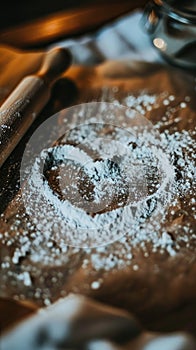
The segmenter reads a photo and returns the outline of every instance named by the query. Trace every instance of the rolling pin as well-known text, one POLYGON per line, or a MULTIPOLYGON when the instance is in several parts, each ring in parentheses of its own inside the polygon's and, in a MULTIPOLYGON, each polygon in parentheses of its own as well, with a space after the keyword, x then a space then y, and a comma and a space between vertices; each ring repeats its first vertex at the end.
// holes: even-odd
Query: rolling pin
POLYGON ((46 53, 41 69, 34 75, 30 75, 24 78, 9 96, 0 108, 0 168, 16 146, 27 131, 39 113, 49 100, 52 86, 59 76, 70 66, 71 58, 69 51, 62 48, 56 48, 46 53))

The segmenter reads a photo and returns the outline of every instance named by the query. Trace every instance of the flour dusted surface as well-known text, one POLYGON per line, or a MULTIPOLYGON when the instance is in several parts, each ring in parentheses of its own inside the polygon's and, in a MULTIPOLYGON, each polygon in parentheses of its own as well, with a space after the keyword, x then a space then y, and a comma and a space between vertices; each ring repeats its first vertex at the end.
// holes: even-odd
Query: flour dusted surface
MULTIPOLYGON (((94 248, 82 248, 84 256, 82 266, 85 270, 90 265, 95 271, 109 271, 115 269, 124 269, 129 266, 136 274, 140 267, 137 263, 132 264, 134 247, 139 247, 147 260, 150 253, 149 248, 150 243, 152 253, 158 252, 173 257, 180 253, 183 246, 189 247, 191 242, 196 239, 194 228, 195 212, 195 130, 189 131, 184 130, 178 131, 177 126, 180 121, 177 116, 173 121, 170 116, 181 108, 186 108, 190 102, 188 96, 174 107, 169 108, 171 102, 175 101, 175 96, 165 93, 160 102, 160 96, 146 94, 142 93, 139 97, 127 96, 121 103, 135 109, 143 115, 158 108, 161 103, 168 107, 168 111, 154 126, 160 133, 161 147, 171 164, 175 175, 171 174, 170 180, 167 187, 162 190, 160 201, 152 196, 143 206, 139 214, 135 216, 130 229, 127 220, 127 211, 123 220, 119 219, 128 198, 121 193, 117 193, 117 199, 121 198, 122 204, 114 210, 110 210, 94 216, 83 212, 82 208, 77 208, 77 215, 69 202, 64 203, 57 195, 55 199, 56 209, 69 211, 71 220, 75 217, 76 224, 79 216, 85 218, 81 222, 92 224, 93 220, 100 222, 100 232, 103 228, 104 217, 109 224, 116 221, 116 225, 119 229, 119 238, 117 242, 104 245, 94 248), (189 220, 183 221, 183 216, 186 208, 181 208, 180 199, 188 197, 187 209, 189 213, 189 220), (172 132, 163 129, 174 124, 172 132)), ((36 217, 29 219, 25 214, 23 218, 19 216, 15 218, 8 232, 1 232, 1 239, 4 246, 13 247, 13 253, 11 257, 5 256, 2 263, 3 277, 6 281, 6 274, 12 279, 18 281, 28 287, 34 283, 31 274, 36 275, 36 264, 39 264, 39 270, 44 266, 61 266, 69 261, 70 255, 81 254, 81 249, 76 247, 69 247, 60 232, 54 228, 54 237, 50 233, 51 226, 49 221, 53 218, 45 216, 41 221, 36 217), (21 274, 14 272, 13 266, 21 263, 21 274), (22 260, 27 258, 27 263, 23 265, 22 260), (21 231, 21 221, 23 226, 21 231)), ((102 199, 99 190, 104 191, 104 182, 108 175, 108 167, 104 168, 106 164, 102 161, 98 160, 96 164, 89 164, 87 173, 90 183, 94 186, 92 193, 95 206, 100 204, 102 199), (98 186, 94 175, 95 167, 98 178, 102 179, 98 186)), ((122 185, 121 175, 117 174, 119 168, 111 169, 115 176, 111 178, 110 186, 122 185)), ((100 288, 102 279, 93 281, 90 287, 95 290, 100 288)), ((50 293, 37 290, 37 297, 44 297, 48 304, 46 294, 50 297, 50 293)), ((91 160, 83 147, 77 156, 91 160)), ((78 130, 73 130, 70 141, 79 138, 78 130)), ((46 181, 44 190, 50 197, 52 192, 50 187, 46 181)), ((55 284, 62 275, 58 274, 50 281, 55 284)), ((96 153, 96 147, 100 147, 99 142, 93 146, 96 153)), ((87 132, 86 146, 88 145, 88 130, 83 132, 87 132)), ((112 102, 118 104, 118 101, 112 98, 112 102)), ((133 118, 130 112, 126 118, 133 118)), ((71 164, 73 171, 75 165, 71 164)), ((107 198, 109 192, 105 191, 107 198)), ((69 149, 76 147, 71 145, 69 149)), ((160 185, 158 179, 156 185, 160 185)), ((126 191, 126 185, 122 190, 126 191)), ((80 110, 81 116, 84 112, 80 110)), ((36 205, 39 207, 39 200, 36 205)), ((28 206, 31 208, 31 201, 28 206)), ((94 123, 95 119, 90 121, 94 123)))

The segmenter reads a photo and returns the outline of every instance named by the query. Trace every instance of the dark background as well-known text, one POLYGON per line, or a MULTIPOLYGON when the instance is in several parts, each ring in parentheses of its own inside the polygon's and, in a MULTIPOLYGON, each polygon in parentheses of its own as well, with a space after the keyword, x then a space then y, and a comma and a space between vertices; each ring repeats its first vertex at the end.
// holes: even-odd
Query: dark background
MULTIPOLYGON (((105 1, 101 0, 50 0, 30 0, 32 1, 24 0, 3 0, 0 9, 0 29, 5 29, 14 26, 18 24, 25 23, 38 18, 57 12, 65 10, 70 9, 78 8, 89 4, 110 3, 117 3, 121 3, 121 1, 109 0, 105 1)), ((135 1, 130 0, 130 3, 135 1)))
POLYGON ((0 8, 0 45, 8 45, 16 48, 25 49, 37 49, 42 48, 49 44, 59 40, 91 32, 96 30, 105 24, 110 22, 119 17, 137 8, 142 7, 146 4, 147 0, 82 0, 78 1, 74 0, 30 0, 30 3, 25 0, 4 0, 0 8))

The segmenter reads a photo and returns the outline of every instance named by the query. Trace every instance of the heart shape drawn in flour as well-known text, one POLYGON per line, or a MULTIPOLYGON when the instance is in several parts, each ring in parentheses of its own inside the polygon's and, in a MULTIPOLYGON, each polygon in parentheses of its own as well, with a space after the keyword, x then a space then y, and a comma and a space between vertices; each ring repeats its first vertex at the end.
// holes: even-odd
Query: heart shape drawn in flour
POLYGON ((154 203, 153 210, 155 209, 157 199, 173 175, 172 170, 168 176, 169 163, 160 148, 157 140, 149 130, 149 126, 144 119, 144 126, 141 128, 141 120, 134 122, 134 127, 130 127, 132 121, 128 120, 129 124, 121 123, 124 127, 120 127, 113 122, 99 121, 94 116, 86 122, 76 125, 66 132, 50 147, 43 149, 32 165, 26 184, 23 188, 23 197, 27 212, 32 219, 36 217, 38 227, 56 240, 64 240, 66 244, 79 247, 90 247, 104 245, 119 239, 125 235, 137 221, 144 209, 149 207, 149 203, 154 203), (164 172, 167 166, 167 174, 164 172))

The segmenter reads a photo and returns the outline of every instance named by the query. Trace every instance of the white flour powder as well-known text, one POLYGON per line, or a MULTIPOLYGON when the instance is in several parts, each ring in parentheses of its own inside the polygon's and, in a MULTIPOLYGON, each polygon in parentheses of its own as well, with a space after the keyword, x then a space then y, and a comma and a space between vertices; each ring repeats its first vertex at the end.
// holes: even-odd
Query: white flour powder
MULTIPOLYGON (((82 264, 85 269, 90 263, 95 270, 103 270, 108 271, 114 268, 120 269, 130 265, 133 257, 132 250, 135 246, 140 246, 146 259, 149 254, 147 247, 150 242, 153 251, 166 252, 171 256, 175 256, 180 250, 181 242, 185 242, 188 247, 191 240, 196 238, 193 228, 188 221, 182 225, 177 221, 178 238, 174 240, 167 228, 167 218, 168 214, 175 219, 179 204, 179 198, 188 196, 190 219, 195 219, 195 200, 194 195, 196 181, 195 172, 195 131, 175 131, 171 134, 167 129, 161 132, 158 141, 151 136, 147 137, 148 129, 143 140, 140 131, 136 126, 134 135, 123 119, 122 125, 123 129, 113 127, 107 130, 108 124, 116 122, 109 117, 104 133, 100 117, 98 126, 97 118, 93 117, 88 120, 88 125, 82 125, 82 120, 86 118, 82 106, 79 115, 80 127, 74 127, 65 139, 70 145, 59 145, 42 152, 42 161, 36 159, 26 186, 25 195, 26 210, 30 217, 16 217, 8 233, 2 232, 1 239, 3 244, 15 247, 11 261, 8 256, 3 260, 2 269, 19 280, 26 286, 31 285, 31 262, 46 265, 61 265, 67 262, 68 258, 69 245, 74 246, 73 242, 79 242, 78 246, 84 246, 88 237, 88 247, 83 248, 86 256, 82 264), (65 180, 68 185, 64 193, 70 200, 62 199, 54 192, 47 180, 43 178, 43 165, 49 153, 53 163, 49 170, 58 170, 57 179, 62 191, 65 180), (21 258, 27 255, 29 263, 24 267, 24 271, 19 275, 11 271, 10 265, 18 263, 21 258), (127 180, 129 175, 133 181, 135 175, 135 184, 140 179, 140 193, 137 198, 137 191, 127 180), (113 198, 117 198, 118 204, 113 211, 110 207, 113 198), (89 185, 85 193, 80 193, 79 183, 82 189, 85 185, 87 180, 89 185), (65 176, 65 166, 71 171, 71 176, 65 176), (19 229, 23 220, 23 230, 19 229), (152 147, 146 146, 144 139, 148 139, 146 144, 152 147), (89 206, 89 190, 91 198, 89 206), (97 244, 98 248, 90 248, 97 244), (131 166, 136 168, 131 172, 131 166), (119 239, 114 243, 107 243, 119 239)), ((175 97, 164 92, 160 103, 160 97, 144 93, 137 97, 128 95, 121 103, 136 110, 142 114, 158 108, 161 103, 169 108, 175 97)), ((162 116, 155 127, 158 131, 172 124, 168 114, 162 116)), ((185 100, 171 107, 170 115, 180 108, 186 108, 191 100, 187 95, 185 100)), ((127 111, 126 115, 127 121, 133 119, 133 112, 127 111)), ((92 289, 97 289, 100 285, 100 281, 92 284, 92 289)), ((72 254, 79 252, 80 248, 72 248, 72 254)), ((134 272, 139 269, 139 265, 133 265, 134 272)), ((176 118, 172 123, 177 125, 180 119, 176 118)), ((119 105, 113 96, 112 103, 119 105)))

